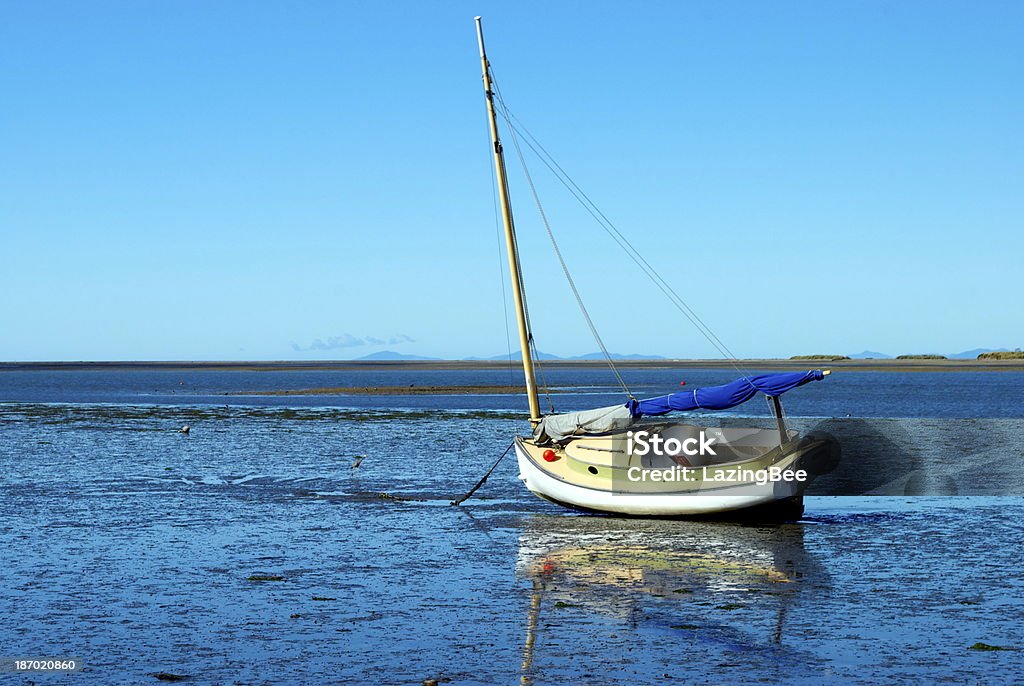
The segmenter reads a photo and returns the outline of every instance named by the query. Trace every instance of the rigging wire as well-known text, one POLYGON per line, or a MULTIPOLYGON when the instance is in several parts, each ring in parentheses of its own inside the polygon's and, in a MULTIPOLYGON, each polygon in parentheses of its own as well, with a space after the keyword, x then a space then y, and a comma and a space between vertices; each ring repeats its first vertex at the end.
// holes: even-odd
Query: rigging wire
MULTIPOLYGON (((515 380, 509 323, 507 296, 505 285, 505 272, 503 264, 503 252, 501 224, 499 213, 496 180, 494 174, 490 173, 490 168, 493 163, 488 153, 488 175, 491 179, 492 197, 492 203, 497 241, 498 273, 499 277, 503 310, 503 321, 505 327, 510 385, 515 386, 515 380)), ((487 134, 488 148, 490 145, 490 132, 488 129, 487 134)))
MULTIPOLYGON (((547 402, 550 412, 554 414, 555 410, 544 370, 533 334, 533 330, 529 311, 528 300, 525 296, 525 285, 521 264, 517 259, 517 272, 520 284, 523 289, 521 296, 523 310, 527 331, 527 349, 526 354, 530 355, 533 362, 534 369, 538 377, 535 381, 543 392, 544 397, 547 402)), ((517 234, 514 229, 514 218, 512 235, 514 250, 517 255, 519 254, 517 234)), ((504 159, 501 158, 502 169, 507 179, 507 173, 504 168, 504 159)), ((507 199, 510 204, 511 199, 507 199)))
POLYGON ((513 125, 506 105, 492 74, 492 85, 504 119, 508 125, 516 152, 532 195, 544 226, 557 258, 583 316, 608 365, 619 384, 630 399, 635 399, 628 386, 616 367, 608 350, 595 326, 578 290, 553 233, 548 219, 531 176, 519 143, 519 138, 513 125))
MULTIPOLYGON (((525 295, 525 283, 520 262, 516 259, 516 270, 519 283, 522 290, 520 294, 527 335, 527 349, 520 354, 529 355, 539 378, 539 386, 543 393, 551 412, 555 412, 554 406, 539 357, 532 331, 532 327, 528 304, 525 295)), ((511 210, 511 198, 506 196, 505 200, 510 205, 509 217, 512 222, 512 249, 518 256, 518 238, 514 228, 514 215, 511 210)), ((498 162, 501 166, 502 174, 507 178, 503 156, 498 155, 498 162)), ((492 87, 496 88, 492 80, 492 87)), ((538 378, 533 382, 537 384, 538 378)), ((511 351, 509 355, 511 361, 511 351)))
POLYGON ((537 139, 507 107, 502 100, 503 115, 516 141, 517 133, 522 136, 526 144, 581 205, 669 300, 738 372, 746 376, 750 374, 728 347, 643 256, 558 163, 537 139))
POLYGON ((539 386, 543 389, 543 393, 551 414, 555 414, 555 409, 550 392, 550 387, 546 379, 544 371, 544 367, 540 360, 540 358, 536 343, 531 332, 529 340, 530 348, 534 363, 534 367, 539 379, 539 386))

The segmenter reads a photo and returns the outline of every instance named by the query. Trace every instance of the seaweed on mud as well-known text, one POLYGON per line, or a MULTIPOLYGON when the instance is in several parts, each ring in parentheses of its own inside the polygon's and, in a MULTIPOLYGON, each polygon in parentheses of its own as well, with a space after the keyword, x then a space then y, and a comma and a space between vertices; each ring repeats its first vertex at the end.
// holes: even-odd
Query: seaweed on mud
POLYGON ((436 420, 520 419, 519 413, 505 410, 440 410, 349 409, 313 407, 198 406, 23 403, 0 403, 0 421, 34 421, 50 424, 80 424, 98 420, 104 421, 115 420, 150 422, 167 422, 169 426, 145 426, 138 429, 156 431, 179 430, 182 422, 214 421, 240 419, 281 420, 285 421, 372 422, 436 420))
POLYGON ((1008 651, 1019 650, 1015 647, 991 645, 981 642, 977 642, 968 648, 968 650, 985 651, 1008 651))
POLYGON ((386 492, 380 492, 373 495, 376 498, 382 500, 401 502, 408 502, 423 501, 427 500, 426 498, 409 496, 397 495, 386 492))

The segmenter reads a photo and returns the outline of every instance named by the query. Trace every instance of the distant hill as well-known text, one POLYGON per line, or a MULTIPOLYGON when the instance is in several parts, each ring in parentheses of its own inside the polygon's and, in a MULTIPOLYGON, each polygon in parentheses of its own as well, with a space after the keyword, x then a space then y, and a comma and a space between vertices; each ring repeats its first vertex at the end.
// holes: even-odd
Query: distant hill
MULTIPOLYGON (((667 358, 657 355, 631 354, 610 353, 610 358, 618 360, 661 360, 667 358)), ((605 358, 602 352, 593 352, 587 354, 575 356, 567 358, 573 360, 601 360, 605 358)))
POLYGON ((438 360, 442 358, 427 357, 416 355, 399 353, 392 351, 379 351, 356 359, 363 361, 416 361, 414 360, 427 361, 438 360))
POLYGON ((897 356, 896 360, 937 360, 948 359, 946 356, 935 354, 903 354, 897 356))
POLYGON ((879 352, 866 350, 860 353, 850 355, 849 357, 853 359, 892 359, 894 356, 879 352))
POLYGON ((1010 350, 1006 348, 991 349, 985 348, 976 348, 978 349, 969 350, 954 354, 947 355, 949 359, 977 359, 979 355, 986 353, 1006 352, 1010 352, 1010 350))
MULTIPOLYGON (((604 360, 604 355, 600 352, 594 352, 582 355, 567 357, 563 357, 539 351, 538 356, 540 360, 604 360)), ((654 355, 609 353, 611 358, 617 360, 654 360, 667 359, 662 356, 654 355)), ((517 360, 521 357, 520 352, 516 351, 510 355, 508 354, 495 356, 487 358, 474 358, 476 357, 465 358, 468 360, 483 360, 492 361, 517 360)))

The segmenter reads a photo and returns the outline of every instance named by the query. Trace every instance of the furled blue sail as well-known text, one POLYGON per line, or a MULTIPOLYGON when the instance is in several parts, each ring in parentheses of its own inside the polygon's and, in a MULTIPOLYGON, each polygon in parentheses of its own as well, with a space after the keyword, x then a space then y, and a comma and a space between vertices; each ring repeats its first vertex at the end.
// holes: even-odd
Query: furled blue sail
POLYGON ((699 409, 710 410, 725 410, 744 403, 759 392, 771 397, 776 397, 792 389, 810 382, 823 379, 825 374, 819 370, 812 370, 805 372, 777 373, 743 377, 725 385, 699 388, 639 401, 633 400, 627 404, 634 418, 661 415, 674 411, 687 411, 699 409))
POLYGON ((644 415, 652 416, 661 415, 674 411, 685 411, 698 409, 713 410, 722 410, 734 407, 750 399, 759 392, 775 397, 811 381, 824 379, 825 374, 818 369, 805 372, 768 374, 744 377, 725 385, 700 388, 644 400, 631 400, 625 405, 618 405, 591 410, 545 416, 535 428, 534 438, 542 444, 552 442, 560 444, 575 436, 599 434, 625 429, 644 415))

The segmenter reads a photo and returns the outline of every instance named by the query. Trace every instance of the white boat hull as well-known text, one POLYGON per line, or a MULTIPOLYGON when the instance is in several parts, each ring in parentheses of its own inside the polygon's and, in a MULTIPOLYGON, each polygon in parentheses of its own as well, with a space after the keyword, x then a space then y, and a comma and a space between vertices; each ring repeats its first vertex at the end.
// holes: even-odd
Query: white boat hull
MULTIPOLYGON (((520 472, 519 476, 528 490, 540 497, 564 506, 587 511, 636 516, 699 516, 767 506, 800 497, 808 483, 797 481, 771 481, 761 484, 751 481, 705 487, 697 491, 693 489, 655 493, 631 493, 622 489, 607 489, 584 486, 554 475, 540 465, 525 447, 522 439, 516 439, 515 451, 520 472)), ((782 468, 793 466, 800 457, 800 452, 794 452, 775 463, 782 468)))

